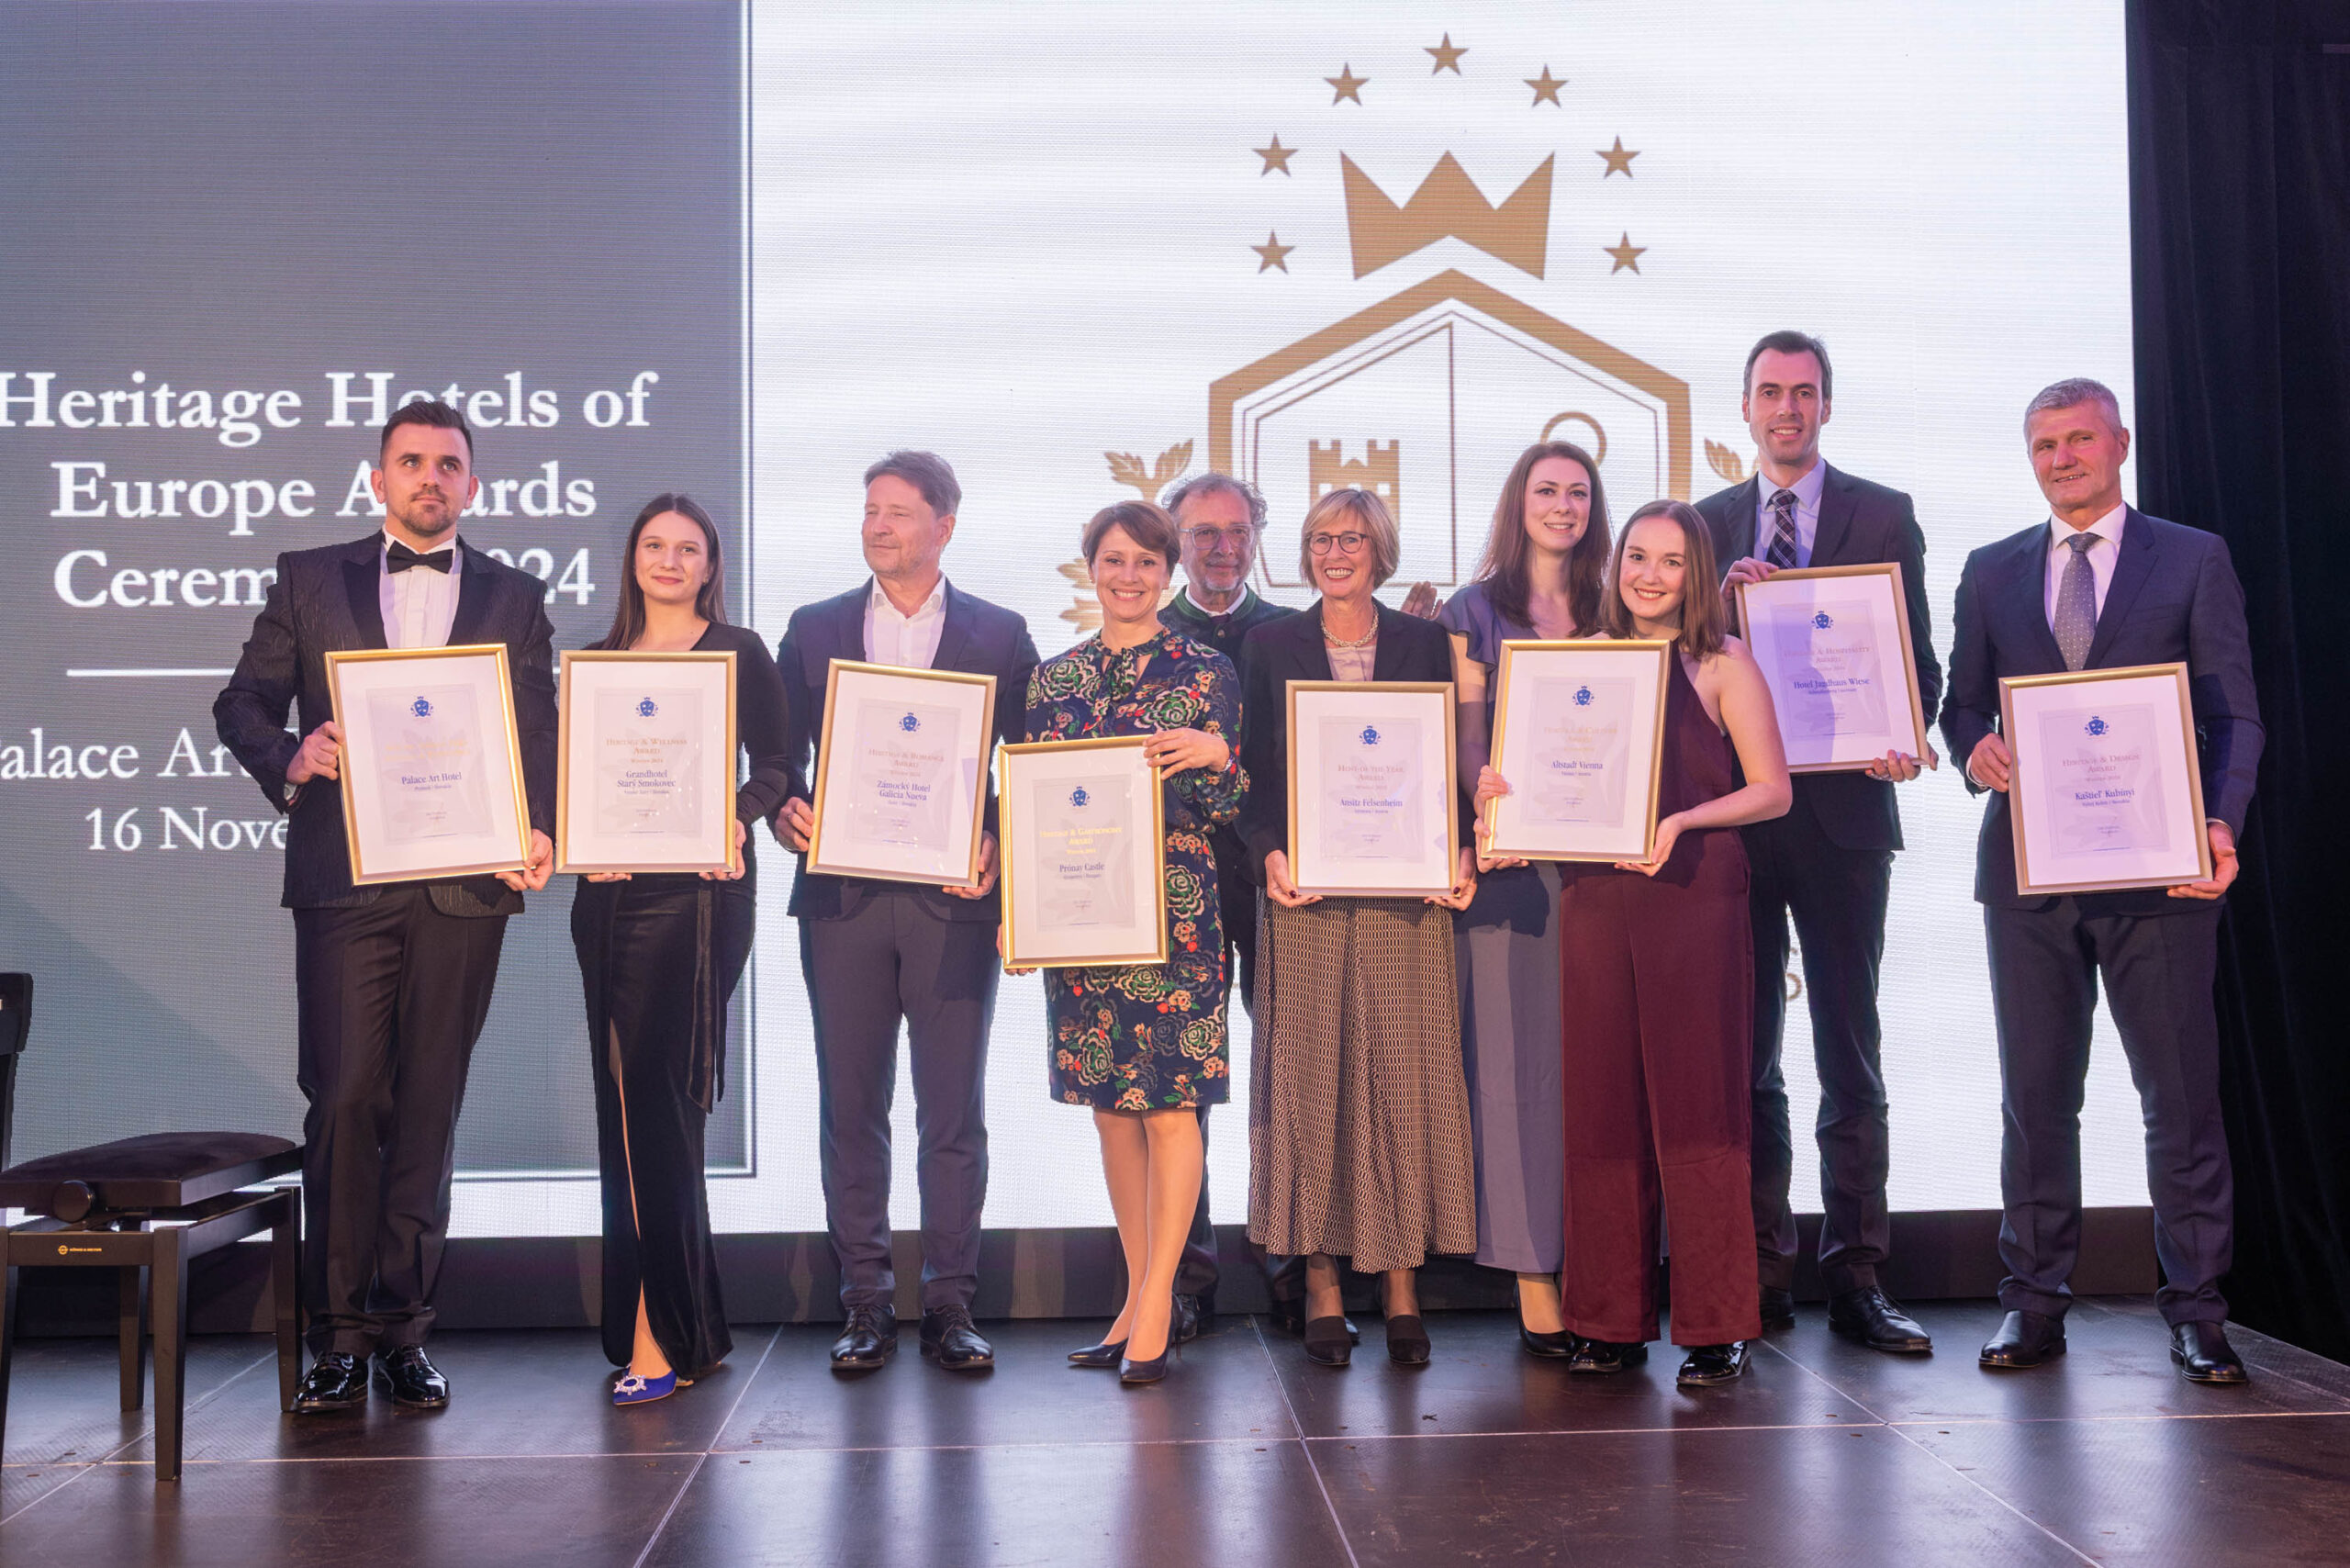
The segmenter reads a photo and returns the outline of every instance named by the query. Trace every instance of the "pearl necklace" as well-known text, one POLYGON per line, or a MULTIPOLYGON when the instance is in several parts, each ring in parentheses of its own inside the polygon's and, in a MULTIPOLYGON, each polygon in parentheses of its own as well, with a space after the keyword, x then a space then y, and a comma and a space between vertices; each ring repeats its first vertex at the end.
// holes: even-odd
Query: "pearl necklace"
POLYGON ((1323 636, 1327 646, 1343 650, 1358 650, 1369 645, 1375 640, 1377 633, 1377 622, 1374 610, 1374 618, 1370 631, 1359 638, 1350 640, 1340 638, 1330 630, 1326 617, 1317 616, 1322 622, 1323 636))

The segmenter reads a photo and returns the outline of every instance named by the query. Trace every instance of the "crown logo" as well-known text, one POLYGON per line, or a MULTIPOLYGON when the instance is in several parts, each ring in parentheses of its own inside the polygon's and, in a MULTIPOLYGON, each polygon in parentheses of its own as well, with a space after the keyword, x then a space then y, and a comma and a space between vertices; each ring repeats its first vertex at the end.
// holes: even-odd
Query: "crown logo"
POLYGON ((1450 151, 1446 151, 1405 204, 1399 207, 1344 152, 1340 156, 1355 274, 1358 279, 1446 237, 1456 238, 1539 279, 1546 264, 1549 212, 1555 154, 1546 158, 1498 207, 1488 201, 1450 151))

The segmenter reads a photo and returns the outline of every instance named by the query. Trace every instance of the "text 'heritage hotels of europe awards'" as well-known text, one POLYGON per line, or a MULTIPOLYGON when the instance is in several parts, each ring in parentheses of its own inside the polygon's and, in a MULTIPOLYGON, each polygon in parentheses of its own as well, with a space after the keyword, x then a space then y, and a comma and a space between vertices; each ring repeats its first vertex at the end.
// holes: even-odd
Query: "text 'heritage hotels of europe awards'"
POLYGON ((979 879, 982 805, 996 687, 995 678, 834 659, 829 666, 813 809, 815 822, 807 865, 809 872, 902 880, 938 886, 975 887, 979 879))
POLYGON ((1164 803, 1158 772, 1146 759, 1147 736, 1004 745, 999 752, 1005 964, 1015 969, 1166 962, 1164 803))
POLYGON ((1769 686, 1791 773, 1862 770, 1895 750, 1912 757, 1925 755, 1927 720, 1920 703, 1901 570, 1897 564, 1881 564, 1781 570, 1762 581, 1740 583, 1737 598, 1743 634, 1769 686))
POLYGON ((1665 694, 1673 644, 1654 640, 1573 639, 1509 641, 1503 644, 1493 750, 1494 767, 1511 786, 1511 793, 1493 801, 1482 828, 1486 853, 1501 858, 1614 861, 1644 860, 1653 843, 1658 812, 1665 694))
POLYGON ((1286 688, 1290 711, 1289 852, 1293 881, 1300 892, 1343 896, 1429 896, 1449 893, 1454 880, 1458 815, 1454 749, 1454 686, 1449 682, 1386 682, 1291 681, 1286 688))
POLYGON ((733 869, 737 861, 733 834, 736 749, 734 653, 646 653, 593 650, 562 653, 559 711, 557 834, 559 872, 680 872, 733 869))
POLYGON ((358 885, 520 870, 528 865, 529 822, 507 653, 502 644, 431 649, 330 651, 325 655, 331 706, 343 737, 340 781, 352 879, 358 885))
POLYGON ((2002 730, 2014 755, 2009 802, 2020 893, 2044 894, 2172 886, 2212 877, 2187 666, 2173 664, 2001 679, 2002 730))

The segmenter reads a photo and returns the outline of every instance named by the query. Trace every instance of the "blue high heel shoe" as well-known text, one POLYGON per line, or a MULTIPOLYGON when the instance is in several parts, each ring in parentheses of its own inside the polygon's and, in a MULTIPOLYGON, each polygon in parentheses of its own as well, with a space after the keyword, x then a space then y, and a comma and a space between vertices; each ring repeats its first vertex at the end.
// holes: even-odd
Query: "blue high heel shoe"
POLYGON ((623 1375, 612 1387, 612 1401, 617 1407, 648 1403, 666 1397, 681 1387, 691 1386, 690 1380, 681 1380, 674 1371, 652 1380, 632 1372, 623 1375))

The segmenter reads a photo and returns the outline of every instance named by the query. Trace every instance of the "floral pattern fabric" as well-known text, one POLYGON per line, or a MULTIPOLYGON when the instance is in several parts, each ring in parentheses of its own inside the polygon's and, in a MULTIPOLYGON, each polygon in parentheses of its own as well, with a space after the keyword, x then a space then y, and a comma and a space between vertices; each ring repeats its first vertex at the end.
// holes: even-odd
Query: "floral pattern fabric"
POLYGON ((1193 728, 1224 737, 1235 754, 1223 770, 1188 769, 1164 779, 1165 882, 1169 960, 1158 965, 1052 969, 1045 970, 1051 1043, 1050 1081, 1056 1100, 1101 1109, 1142 1112, 1221 1103, 1228 1098, 1227 976, 1209 829, 1234 821, 1248 781, 1237 756, 1240 711, 1237 679, 1230 661, 1203 643, 1164 630, 1141 645, 1113 652, 1097 635, 1035 668, 1026 700, 1026 739, 1050 741, 1149 734, 1168 729, 1193 728))

